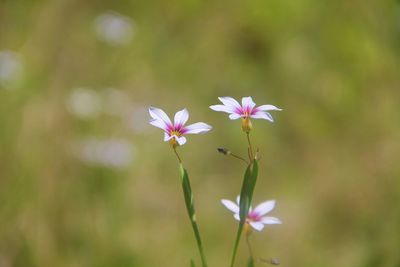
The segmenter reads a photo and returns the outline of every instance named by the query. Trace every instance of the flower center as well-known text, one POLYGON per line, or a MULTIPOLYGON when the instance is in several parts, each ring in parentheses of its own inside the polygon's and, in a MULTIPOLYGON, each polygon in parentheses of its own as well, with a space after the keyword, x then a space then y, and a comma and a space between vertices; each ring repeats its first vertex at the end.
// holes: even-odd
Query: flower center
POLYGON ((250 212, 247 217, 247 220, 251 222, 257 222, 261 220, 261 216, 258 213, 254 212, 250 212))
POLYGON ((183 134, 181 132, 176 130, 172 130, 171 132, 170 130, 170 134, 171 136, 174 135, 178 137, 179 137, 183 134))

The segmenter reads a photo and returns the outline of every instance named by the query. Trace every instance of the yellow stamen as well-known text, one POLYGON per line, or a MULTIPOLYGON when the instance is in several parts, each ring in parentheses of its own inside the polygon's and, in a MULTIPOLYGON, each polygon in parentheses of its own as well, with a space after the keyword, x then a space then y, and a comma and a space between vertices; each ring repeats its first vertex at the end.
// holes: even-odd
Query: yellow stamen
MULTIPOLYGON (((171 138, 169 142, 172 147, 175 148, 178 146, 179 146, 179 145, 175 137, 174 137, 172 138, 171 138)), ((176 131, 171 131, 170 134, 171 136, 174 135, 178 137, 180 137, 182 134, 180 132, 176 131)))

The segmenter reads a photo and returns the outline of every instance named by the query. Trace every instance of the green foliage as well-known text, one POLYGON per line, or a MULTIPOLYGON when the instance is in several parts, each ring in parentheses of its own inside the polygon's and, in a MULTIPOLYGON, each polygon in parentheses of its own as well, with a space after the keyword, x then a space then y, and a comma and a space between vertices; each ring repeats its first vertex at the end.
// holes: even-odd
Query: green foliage
POLYGON ((258 175, 258 163, 255 158, 250 165, 246 169, 243 180, 241 190, 239 207, 240 205, 240 220, 236 236, 233 252, 231 260, 231 266, 234 266, 235 259, 241 236, 246 219, 251 203, 254 190, 258 175))
MULTIPOLYGON (((176 161, 167 144, 163 146, 161 133, 147 124, 149 119, 145 108, 153 104, 171 113, 183 107, 189 108, 191 122, 204 121, 214 127, 208 135, 190 137, 181 151, 190 172, 202 234, 211 266, 227 266, 237 223, 219 202, 221 198, 232 198, 238 193, 243 166, 214 152, 215 148, 226 145, 238 155, 246 155, 244 138, 238 123, 208 109, 221 96, 241 97, 251 95, 257 104, 274 104, 284 110, 274 115, 274 124, 259 120, 253 120, 252 140, 261 151, 260 172, 253 202, 276 198, 277 206, 271 215, 282 219, 283 225, 269 227, 251 240, 261 257, 280 257, 285 266, 308 267, 399 266, 400 211, 399 117, 400 77, 399 1, 332 1, 310 0, 199 1, 191 0, 167 1, 97 1, 63 0, 52 1, 0 0, 0 51, 10 50, 20 54, 24 72, 14 84, 0 83, 0 266, 55 266, 59 267, 110 266, 186 266, 194 251, 193 232, 182 230, 188 221, 177 176, 176 161), (134 158, 127 168, 117 169, 83 161, 76 154, 81 140, 94 137, 127 139, 134 147, 134 158), (94 26, 96 18, 110 9, 131 18, 135 24, 133 40, 124 46, 109 45, 98 38, 94 26), (71 113, 67 104, 73 91, 82 87, 90 88, 100 97, 102 105, 121 98, 110 112, 103 112, 92 118, 78 118, 71 113), (115 88, 121 97, 106 93, 110 87, 115 88)), ((240 246, 236 266, 246 266, 246 249, 240 246)))
POLYGON ((193 201, 194 199, 190 183, 188 174, 186 170, 183 166, 184 165, 180 164, 180 170, 182 183, 182 187, 184 195, 185 205, 186 203, 187 212, 189 216, 193 230, 196 240, 203 267, 207 267, 207 264, 202 243, 201 238, 196 219, 196 215, 193 201))

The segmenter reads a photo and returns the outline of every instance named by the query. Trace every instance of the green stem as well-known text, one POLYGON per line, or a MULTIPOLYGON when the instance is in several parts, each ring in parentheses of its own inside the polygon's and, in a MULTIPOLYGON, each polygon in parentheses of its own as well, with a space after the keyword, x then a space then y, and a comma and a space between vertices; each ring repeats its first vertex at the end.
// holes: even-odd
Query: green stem
POLYGON ((206 261, 204 252, 203 247, 201 240, 200 235, 196 221, 191 219, 192 226, 195 236, 197 244, 201 259, 203 267, 207 267, 207 263, 206 261))
POLYGON ((251 258, 254 259, 253 252, 252 247, 251 249, 251 245, 249 239, 249 235, 246 234, 246 242, 248 247, 249 253, 251 258))
POLYGON ((176 147, 173 147, 173 149, 177 158, 178 158, 179 163, 182 163, 182 161, 176 149, 176 147))
POLYGON ((254 154, 252 146, 250 139, 249 133, 247 132, 246 131, 247 140, 249 145, 250 153, 250 161, 252 161, 254 157, 254 154))
POLYGON ((238 247, 240 240, 241 235, 243 226, 244 225, 240 223, 239 225, 239 229, 238 229, 236 238, 233 252, 232 256, 231 261, 230 267, 233 267, 234 265, 235 260, 237 252, 238 247))

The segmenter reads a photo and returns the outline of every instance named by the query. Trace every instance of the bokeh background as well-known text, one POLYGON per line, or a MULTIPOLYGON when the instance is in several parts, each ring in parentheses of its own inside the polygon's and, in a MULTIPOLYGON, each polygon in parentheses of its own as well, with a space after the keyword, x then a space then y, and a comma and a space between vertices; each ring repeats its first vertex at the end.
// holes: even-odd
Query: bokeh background
MULTIPOLYGON (((239 154, 246 154, 246 140, 238 121, 229 121, 225 114, 213 112, 207 106, 218 103, 217 96, 252 96, 257 104, 275 104, 285 111, 272 113, 276 122, 255 121, 252 137, 262 153, 259 180, 255 191, 254 203, 276 198, 278 206, 271 214, 283 220, 284 224, 267 228, 251 237, 256 255, 265 258, 279 257, 282 266, 336 266, 347 267, 400 266, 400 122, 399 117, 400 91, 400 2, 395 0, 381 1, 340 0, 336 1, 302 0, 201 1, 193 0, 155 1, 1 0, 0 5, 0 266, 69 266, 188 266, 191 257, 199 264, 195 243, 184 207, 177 162, 168 144, 163 142, 161 131, 148 125, 148 106, 153 105, 165 109, 170 115, 186 106, 191 114, 190 122, 204 121, 214 126, 210 134, 188 137, 188 144, 178 149, 190 173, 195 195, 198 217, 210 266, 228 266, 237 224, 229 211, 220 204, 220 198, 235 198, 239 190, 245 165, 215 152, 217 147, 224 146, 239 154)), ((237 266, 243 266, 248 254, 245 246, 241 246, 237 266)))

